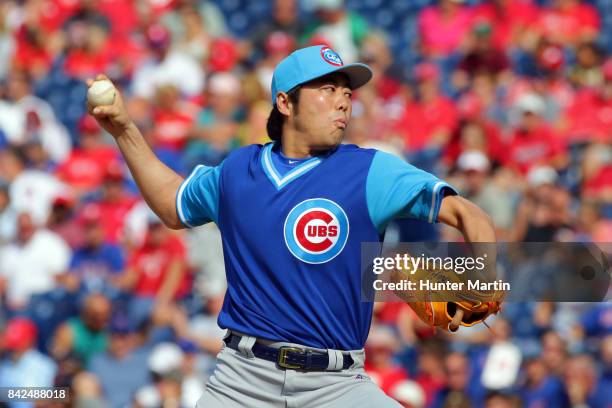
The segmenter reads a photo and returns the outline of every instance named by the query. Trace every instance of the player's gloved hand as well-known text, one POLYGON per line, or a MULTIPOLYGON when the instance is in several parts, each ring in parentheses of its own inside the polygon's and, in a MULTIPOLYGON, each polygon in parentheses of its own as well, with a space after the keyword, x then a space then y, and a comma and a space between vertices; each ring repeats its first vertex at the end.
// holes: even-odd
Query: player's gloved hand
MULTIPOLYGON (((112 105, 99 106, 93 107, 88 101, 87 106, 88 111, 106 131, 110 133, 113 137, 117 137, 124 133, 129 127, 133 126, 133 123, 128 113, 120 93, 117 89, 116 91, 114 101, 112 105)), ((101 74, 96 77, 96 80, 109 80, 106 76, 101 74)), ((95 80, 88 79, 86 82, 89 88, 95 80)))
POLYGON ((495 277, 494 271, 488 271, 470 276, 467 272, 458 275, 454 270, 440 269, 432 269, 419 268, 407 270, 397 269, 391 272, 390 278, 392 282, 409 281, 415 282, 418 288, 420 281, 428 281, 432 284, 445 283, 450 282, 461 286, 459 290, 436 291, 420 290, 394 290, 395 295, 407 302, 423 322, 433 327, 437 327, 446 331, 455 331, 461 326, 470 327, 484 322, 489 316, 499 313, 505 292, 498 290, 490 290, 470 289, 467 284, 470 279, 493 282, 495 277))
POLYGON ((469 327, 484 322, 490 315, 498 313, 501 308, 501 301, 479 302, 466 301, 458 302, 431 302, 422 301, 418 302, 408 302, 408 305, 412 308, 422 321, 431 326, 439 328, 448 331, 456 331, 461 326, 469 327))

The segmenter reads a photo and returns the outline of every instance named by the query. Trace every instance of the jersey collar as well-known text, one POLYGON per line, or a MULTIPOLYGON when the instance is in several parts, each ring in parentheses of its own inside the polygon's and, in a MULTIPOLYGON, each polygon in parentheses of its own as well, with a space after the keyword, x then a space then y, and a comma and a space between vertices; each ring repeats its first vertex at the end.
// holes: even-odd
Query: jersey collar
POLYGON ((275 187, 279 190, 294 180, 305 174, 321 163, 321 158, 315 157, 305 161, 291 170, 282 177, 275 167, 272 158, 272 150, 274 146, 274 142, 264 145, 261 157, 261 164, 266 175, 275 187))

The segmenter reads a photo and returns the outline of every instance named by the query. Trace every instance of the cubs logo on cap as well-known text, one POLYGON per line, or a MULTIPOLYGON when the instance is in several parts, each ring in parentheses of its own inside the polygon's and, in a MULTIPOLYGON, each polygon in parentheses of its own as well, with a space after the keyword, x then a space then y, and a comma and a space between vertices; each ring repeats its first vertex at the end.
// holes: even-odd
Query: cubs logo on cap
POLYGON ((297 258, 306 263, 316 264, 328 262, 340 254, 346 244, 349 232, 349 223, 346 214, 338 204, 330 200, 321 198, 316 198, 303 201, 294 207, 289 213, 285 221, 284 230, 285 242, 290 252, 297 258))
POLYGON ((325 61, 334 66, 338 67, 343 66, 343 62, 339 55, 334 51, 328 47, 324 47, 322 48, 321 49, 321 55, 325 61))

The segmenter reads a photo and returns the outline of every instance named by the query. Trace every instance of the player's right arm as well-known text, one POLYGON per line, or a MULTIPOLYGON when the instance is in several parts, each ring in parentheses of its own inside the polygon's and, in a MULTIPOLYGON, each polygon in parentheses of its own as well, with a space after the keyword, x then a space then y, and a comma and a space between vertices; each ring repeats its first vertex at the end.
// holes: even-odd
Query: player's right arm
MULTIPOLYGON (((168 228, 179 229, 184 227, 177 214, 176 195, 183 181, 182 177, 169 168, 158 159, 138 129, 129 116, 119 92, 117 92, 114 103, 108 106, 88 107, 90 112, 96 119, 100 125, 114 137, 120 150, 143 197, 149 206, 159 217, 168 228)), ((107 79, 102 75, 98 75, 97 79, 107 79)), ((88 80, 88 87, 92 81, 88 80)))

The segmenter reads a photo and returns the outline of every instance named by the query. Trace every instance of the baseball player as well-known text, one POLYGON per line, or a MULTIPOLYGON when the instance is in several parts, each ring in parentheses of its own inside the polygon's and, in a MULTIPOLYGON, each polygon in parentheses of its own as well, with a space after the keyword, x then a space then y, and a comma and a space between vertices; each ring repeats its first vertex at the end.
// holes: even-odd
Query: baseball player
POLYGON ((111 104, 90 110, 101 125, 113 135, 146 201, 169 228, 191 228, 214 221, 221 229, 228 286, 218 324, 228 331, 223 349, 218 355, 216 368, 198 404, 199 408, 238 407, 399 407, 398 403, 385 395, 365 374, 363 349, 370 327, 373 303, 361 301, 360 243, 380 241, 389 220, 399 216, 444 223, 459 229, 469 242, 495 242, 495 234, 489 217, 475 205, 458 196, 449 184, 384 152, 341 144, 351 116, 351 92, 371 80, 371 68, 361 63, 345 65, 338 54, 324 45, 299 49, 280 62, 274 72, 271 91, 273 108, 267 126, 272 142, 265 145, 251 145, 235 150, 218 167, 197 166, 185 180, 164 165, 155 156, 125 110, 120 96, 111 104))

